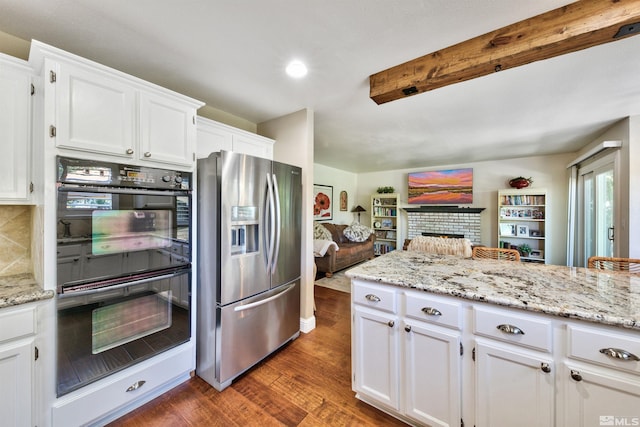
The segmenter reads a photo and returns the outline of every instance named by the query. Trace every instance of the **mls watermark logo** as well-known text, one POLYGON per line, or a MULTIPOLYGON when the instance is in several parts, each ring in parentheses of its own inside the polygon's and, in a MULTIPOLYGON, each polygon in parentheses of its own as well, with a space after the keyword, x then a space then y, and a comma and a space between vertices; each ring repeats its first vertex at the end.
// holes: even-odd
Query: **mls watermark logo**
POLYGON ((611 415, 599 416, 600 426, 640 426, 640 417, 620 417, 611 415))

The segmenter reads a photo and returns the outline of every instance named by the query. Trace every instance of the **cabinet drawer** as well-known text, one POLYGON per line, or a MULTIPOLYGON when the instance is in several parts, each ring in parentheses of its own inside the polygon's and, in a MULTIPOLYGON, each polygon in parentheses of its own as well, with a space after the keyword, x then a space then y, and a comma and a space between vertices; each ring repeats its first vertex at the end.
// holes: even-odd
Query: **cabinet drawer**
POLYGON ((568 335, 568 357, 583 360, 633 373, 640 374, 640 361, 634 360, 634 356, 640 359, 640 333, 635 337, 602 330, 598 330, 571 325, 567 327, 568 335))
POLYGON ((397 308, 396 299, 396 289, 392 286, 377 286, 354 281, 353 288, 353 299, 354 303, 394 313, 396 313, 397 308))
POLYGON ((7 309, 0 311, 0 342, 11 340, 35 334, 36 330, 36 312, 34 307, 29 308, 13 309, 7 309))
POLYGON ((453 301, 446 300, 440 297, 419 292, 405 292, 406 303, 406 316, 411 318, 459 330, 461 329, 461 303, 453 301))
POLYGON ((125 373, 112 375, 104 379, 102 383, 85 387, 56 401, 53 406, 53 426, 64 426, 92 424, 110 414, 127 405, 131 405, 140 400, 144 401, 147 395, 159 392, 162 387, 193 369, 191 357, 192 353, 192 345, 184 345, 180 350, 167 352, 155 357, 153 364, 146 363, 142 366, 130 368, 125 373), (144 381, 137 389, 134 384, 139 384, 144 381))
POLYGON ((57 245, 57 253, 59 258, 68 257, 80 256, 82 251, 82 244, 71 244, 67 245, 57 245))
POLYGON ((474 329, 474 333, 506 342, 548 352, 552 351, 552 325, 550 320, 543 319, 528 315, 521 315, 506 311, 501 310, 473 307, 474 329))

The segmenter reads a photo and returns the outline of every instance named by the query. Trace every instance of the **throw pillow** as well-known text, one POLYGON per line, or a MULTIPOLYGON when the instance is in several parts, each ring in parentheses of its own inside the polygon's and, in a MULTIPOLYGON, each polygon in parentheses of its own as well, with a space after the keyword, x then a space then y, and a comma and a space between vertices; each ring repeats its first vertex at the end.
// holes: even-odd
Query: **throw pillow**
POLYGON ((373 231, 368 227, 358 223, 354 223, 349 226, 345 228, 343 233, 350 241, 355 242, 364 242, 371 235, 373 231))
POLYGON ((320 223, 314 222, 314 239, 319 240, 326 240, 333 241, 330 231, 320 223))

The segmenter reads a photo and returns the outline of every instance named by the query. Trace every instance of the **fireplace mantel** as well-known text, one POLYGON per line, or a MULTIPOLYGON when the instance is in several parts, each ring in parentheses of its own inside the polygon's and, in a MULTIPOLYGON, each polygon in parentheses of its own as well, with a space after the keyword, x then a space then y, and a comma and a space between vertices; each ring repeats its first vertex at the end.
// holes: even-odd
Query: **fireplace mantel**
POLYGON ((418 207, 403 208, 406 212, 411 213, 421 213, 425 212, 436 213, 461 213, 478 214, 482 212, 486 208, 457 207, 459 206, 416 206, 418 207))

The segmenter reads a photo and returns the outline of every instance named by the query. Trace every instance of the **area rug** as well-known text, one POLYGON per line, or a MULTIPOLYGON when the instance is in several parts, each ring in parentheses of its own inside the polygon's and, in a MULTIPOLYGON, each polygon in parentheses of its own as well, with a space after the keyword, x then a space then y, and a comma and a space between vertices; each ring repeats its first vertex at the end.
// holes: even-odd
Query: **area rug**
POLYGON ((332 289, 337 290, 343 292, 350 293, 350 289, 351 285, 350 279, 344 274, 346 270, 334 273, 331 278, 324 277, 319 279, 315 281, 315 285, 332 289))

